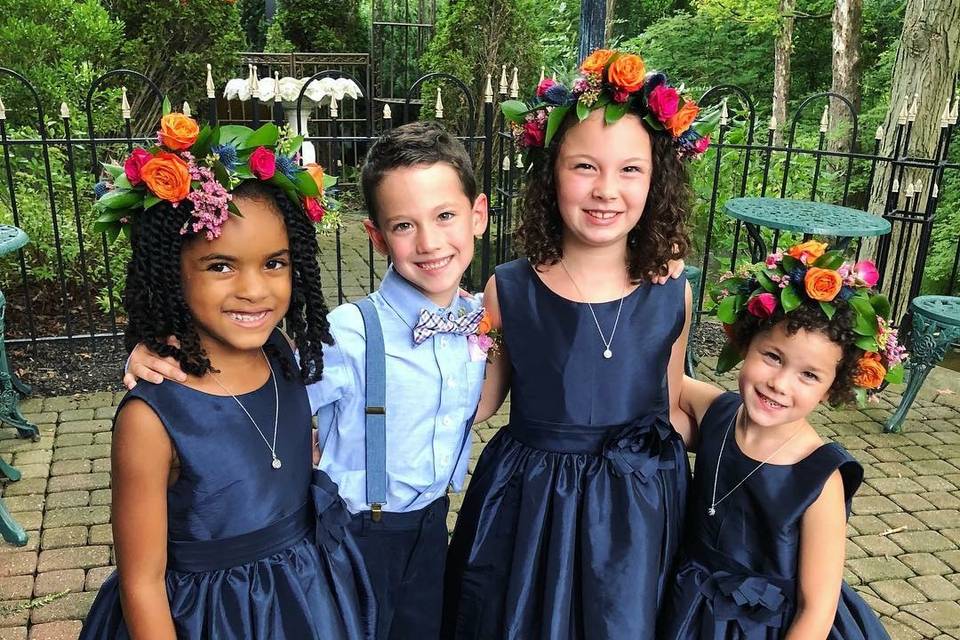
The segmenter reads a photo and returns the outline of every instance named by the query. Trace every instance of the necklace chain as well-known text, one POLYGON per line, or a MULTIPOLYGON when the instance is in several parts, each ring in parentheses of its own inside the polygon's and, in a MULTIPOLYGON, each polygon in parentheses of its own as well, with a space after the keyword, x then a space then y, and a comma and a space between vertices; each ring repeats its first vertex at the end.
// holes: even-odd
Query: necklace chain
POLYGON ((624 299, 626 295, 627 284, 625 284, 619 303, 615 321, 608 341, 605 337, 591 303, 588 301, 565 265, 562 259, 559 261, 562 268, 573 285, 579 296, 588 307, 592 316, 605 349, 603 353, 604 358, 608 359, 612 357, 612 351, 610 347, 612 343, 618 324, 622 309, 624 299))
POLYGON ((716 506, 721 502, 728 497, 750 477, 799 435, 800 431, 800 427, 772 453, 763 460, 731 489, 717 500, 716 496, 720 464, 723 452, 731 430, 736 422, 740 411, 736 411, 727 427, 722 440, 715 470, 715 474, 711 501, 711 505, 707 511, 707 515, 712 516, 716 514, 716 506))
POLYGON ((261 352, 268 366, 270 373, 270 377, 273 383, 275 404, 275 410, 272 443, 268 440, 251 414, 236 396, 224 385, 217 374, 212 373, 213 378, 218 386, 231 396, 251 422, 271 453, 272 460, 270 465, 275 469, 280 469, 282 465, 281 461, 276 454, 276 443, 278 428, 278 420, 279 404, 278 389, 276 379, 271 363, 261 347, 261 352))

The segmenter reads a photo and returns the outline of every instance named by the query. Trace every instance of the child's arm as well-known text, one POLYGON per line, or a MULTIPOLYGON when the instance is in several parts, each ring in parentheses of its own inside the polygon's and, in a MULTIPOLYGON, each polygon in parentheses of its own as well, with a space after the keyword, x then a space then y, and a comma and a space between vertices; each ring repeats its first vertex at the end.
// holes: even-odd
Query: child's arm
MULTIPOLYGON (((128 389, 132 389, 140 379, 156 384, 160 384, 164 378, 180 382, 186 381, 186 376, 175 359, 171 357, 162 358, 150 350, 142 343, 138 343, 132 351, 127 361, 123 377, 123 383, 128 389)), ((167 338, 168 344, 179 344, 174 336, 167 338)))
POLYGON ((839 471, 835 471, 826 482, 820 496, 806 511, 802 519, 800 542, 798 600, 797 612, 784 640, 806 640, 814 638, 826 638, 835 619, 843 576, 845 554, 846 526, 843 482, 839 471))
MULTIPOLYGON (((503 403, 509 388, 510 378, 509 358, 502 338, 497 346, 496 354, 492 356, 486 367, 484 383, 474 423, 479 423, 485 421, 495 414, 503 403)), ((490 317, 493 330, 502 330, 502 324, 495 280, 495 276, 491 276, 485 288, 483 299, 484 306, 490 317)))
POLYGON ((112 523, 119 578, 121 602, 125 621, 133 638, 174 639, 176 635, 169 606, 165 582, 167 535, 167 510, 166 495, 174 453, 170 439, 156 414, 143 401, 131 400, 121 410, 117 418, 112 445, 112 523))
POLYGON ((696 444, 699 427, 708 409, 723 392, 723 390, 711 384, 691 378, 684 374, 679 402, 681 410, 693 420, 692 430, 688 434, 689 440, 685 439, 685 444, 689 450, 696 450, 696 444))
POLYGON ((667 372, 668 378, 670 409, 670 421, 686 443, 691 441, 694 428, 690 415, 684 412, 680 405, 680 401, 687 345, 691 320, 692 294, 689 282, 685 286, 685 301, 684 324, 680 335, 673 344, 667 372))

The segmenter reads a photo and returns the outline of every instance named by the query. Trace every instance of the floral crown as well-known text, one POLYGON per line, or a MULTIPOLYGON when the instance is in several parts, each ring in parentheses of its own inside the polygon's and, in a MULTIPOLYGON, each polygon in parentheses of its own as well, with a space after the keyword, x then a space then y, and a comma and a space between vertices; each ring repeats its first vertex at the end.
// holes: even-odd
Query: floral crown
POLYGON ((280 187, 291 201, 300 203, 311 220, 319 223, 335 204, 324 192, 336 183, 336 178, 324 174, 322 167, 315 164, 299 167, 297 156, 303 136, 291 137, 288 131, 272 123, 265 124, 255 130, 240 125, 205 126, 201 129, 195 120, 184 114, 170 111, 169 101, 165 100, 157 144, 149 148, 136 147, 121 165, 103 164, 111 179, 96 184, 95 191, 98 198, 93 208, 99 215, 94 225, 94 231, 107 233, 111 243, 122 231, 128 235, 130 223, 138 214, 165 200, 175 207, 185 200, 192 202, 192 215, 181 230, 181 234, 205 232, 208 241, 218 237, 230 213, 240 216, 240 212, 232 201, 231 191, 245 180, 257 179, 280 187))
POLYGON ((544 148, 548 146, 569 111, 573 108, 581 122, 594 110, 603 109, 606 124, 612 124, 629 112, 638 114, 652 130, 671 135, 680 157, 686 158, 697 157, 706 151, 712 132, 720 121, 720 111, 716 108, 702 111, 693 99, 681 95, 684 87, 675 88, 668 83, 666 75, 660 72, 647 73, 643 59, 636 53, 598 49, 583 61, 570 89, 550 78, 543 78, 537 88, 535 97, 530 103, 514 100, 502 102, 501 109, 511 126, 515 139, 522 148, 544 148))
MULTIPOLYGON (((711 290, 711 296, 716 305, 713 310, 730 336, 729 327, 748 314, 761 319, 770 318, 780 307, 787 315, 808 301, 815 301, 828 319, 832 319, 840 305, 847 305, 853 312, 853 330, 857 337, 855 344, 863 351, 854 380, 856 398, 861 404, 874 395, 885 382, 900 383, 904 377, 903 363, 907 356, 906 349, 898 344, 897 331, 889 325, 891 306, 887 297, 872 290, 880 278, 874 263, 868 260, 852 263, 844 261, 842 250, 827 251, 827 243, 809 241, 769 255, 763 263, 742 266, 737 274, 727 273, 711 290)), ((744 358, 738 348, 728 340, 719 358, 717 370, 722 373, 732 368, 744 358)))

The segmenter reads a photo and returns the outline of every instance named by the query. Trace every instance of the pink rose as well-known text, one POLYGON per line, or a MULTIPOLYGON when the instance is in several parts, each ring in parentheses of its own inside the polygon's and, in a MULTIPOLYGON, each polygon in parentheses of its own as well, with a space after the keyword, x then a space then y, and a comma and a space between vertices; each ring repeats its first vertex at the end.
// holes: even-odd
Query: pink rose
POLYGON ((710 136, 706 136, 699 139, 695 144, 693 148, 694 153, 699 155, 705 153, 705 152, 709 146, 710 140, 710 136))
POLYGON ((255 177, 261 180, 269 180, 274 176, 276 167, 276 160, 275 156, 272 152, 261 146, 256 149, 251 155, 248 162, 250 168, 255 177))
POLYGON ((131 185, 136 186, 142 182, 141 172, 143 167, 153 156, 143 148, 138 147, 133 149, 132 155, 125 160, 124 165, 124 172, 127 179, 131 185))
POLYGON ((764 292, 750 299, 747 304, 747 308, 748 312, 757 317, 762 319, 770 317, 773 313, 777 305, 777 301, 774 295, 768 292, 764 292))
POLYGON ((551 78, 544 78, 539 84, 536 90, 536 97, 542 97, 550 87, 554 86, 557 83, 551 78))
POLYGON ((661 84, 653 89, 648 98, 648 107, 657 117, 661 122, 666 123, 666 121, 677 113, 679 102, 679 94, 675 89, 664 84, 661 84))
POLYGON ((864 260, 854 264, 853 274, 856 279, 863 282, 868 287, 874 287, 879 280, 879 273, 873 262, 869 260, 864 260))
POLYGON ((545 137, 545 128, 539 123, 535 121, 525 123, 524 128, 523 126, 524 132, 522 142, 526 147, 543 146, 545 137))
POLYGON ((325 210, 316 197, 304 197, 304 207, 308 216, 313 222, 317 223, 321 222, 325 214, 325 210))

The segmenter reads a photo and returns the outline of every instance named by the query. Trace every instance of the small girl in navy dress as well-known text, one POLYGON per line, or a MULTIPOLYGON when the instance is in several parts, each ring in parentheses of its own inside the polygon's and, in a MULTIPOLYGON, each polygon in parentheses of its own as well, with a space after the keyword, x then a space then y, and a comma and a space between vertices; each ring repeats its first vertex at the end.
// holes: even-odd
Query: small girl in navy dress
POLYGON ((129 232, 132 244, 125 295, 127 346, 143 342, 155 353, 173 357, 188 375, 185 382, 140 383, 125 397, 115 418, 112 448, 113 529, 118 570, 101 586, 80 638, 371 639, 374 614, 369 582, 357 549, 345 528, 349 517, 332 481, 311 465, 311 416, 304 384, 321 377, 323 342, 330 342, 318 274, 316 234, 308 215, 318 218, 323 206, 322 186, 291 160, 297 146, 271 124, 254 131, 241 126, 199 130, 194 120, 174 112, 163 117, 158 148, 135 150, 123 167, 108 167, 115 184, 97 201, 98 227, 110 233, 129 232), (297 364, 287 338, 276 326, 284 320, 301 358, 297 364))
POLYGON ((683 257, 689 243, 683 226, 689 200, 684 159, 706 149, 706 134, 716 119, 698 120, 697 104, 681 97, 661 73, 646 75, 641 57, 632 53, 597 50, 585 62, 571 90, 548 79, 541 82, 534 103, 509 102, 502 105, 532 163, 517 240, 525 258, 499 266, 486 287, 484 304, 503 338, 489 365, 477 421, 488 418, 511 390, 510 422, 484 448, 467 490, 450 547, 445 589, 444 636, 461 639, 653 639, 657 612, 679 540, 689 471, 680 433, 686 429, 678 403, 689 320, 690 292, 684 279, 667 279, 669 262, 683 257))
POLYGON ((657 637, 665 640, 884 639, 889 638, 874 612, 843 580, 846 519, 853 496, 864 477, 861 465, 837 443, 823 444, 807 417, 822 402, 839 404, 874 393, 883 382, 901 380, 904 352, 886 323, 891 308, 885 297, 870 292, 878 277, 872 262, 844 263, 841 252, 824 252, 825 245, 812 241, 793 247, 722 281, 712 293, 730 340, 720 357, 719 370, 729 369, 743 357, 738 393, 723 393, 713 386, 685 378, 680 404, 700 423, 695 470, 679 567, 657 637))

